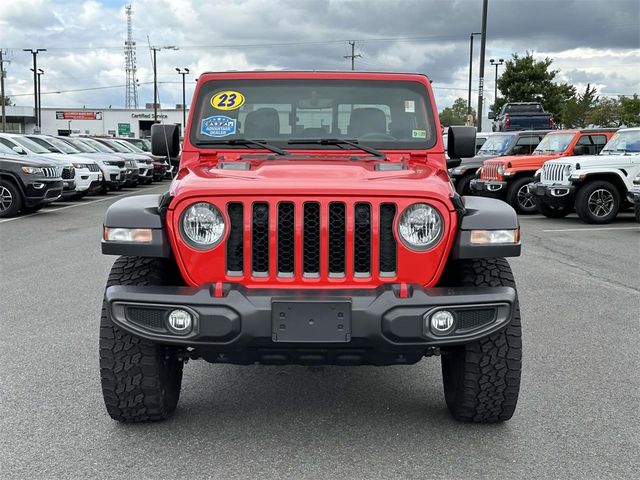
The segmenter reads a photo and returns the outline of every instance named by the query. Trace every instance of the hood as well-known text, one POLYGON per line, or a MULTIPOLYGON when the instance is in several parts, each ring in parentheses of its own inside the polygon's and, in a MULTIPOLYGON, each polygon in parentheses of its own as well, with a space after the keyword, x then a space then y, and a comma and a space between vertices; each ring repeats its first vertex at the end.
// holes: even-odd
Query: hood
POLYGON ((49 152, 45 154, 38 154, 38 158, 46 159, 58 165, 63 166, 72 166, 73 160, 70 156, 66 154, 49 152))
POLYGON ((11 154, 7 153, 0 153, 0 161, 5 162, 10 162, 22 166, 35 167, 42 168, 51 167, 56 168, 57 164, 50 162, 43 158, 38 158, 34 156, 28 156, 16 154, 16 155, 11 154))
POLYGON ((148 163, 151 159, 145 155, 144 154, 130 153, 122 153, 118 152, 113 154, 116 155, 121 158, 120 159, 137 161, 142 162, 148 163))
POLYGON ((579 163, 582 169, 593 167, 604 167, 608 166, 613 167, 627 165, 633 162, 639 162, 639 154, 601 154, 599 155, 588 155, 565 157, 547 162, 548 163, 579 163))
POLYGON ((477 155, 473 157, 469 157, 461 159, 461 166, 481 166, 484 161, 493 159, 500 156, 496 155, 489 155, 485 156, 477 155))
POLYGON ((341 158, 312 159, 308 158, 268 159, 262 159, 204 164, 181 169, 171 187, 171 194, 178 197, 217 195, 289 195, 312 196, 321 195, 366 196, 416 196, 439 200, 452 209, 449 199, 453 192, 447 172, 428 165, 372 160, 352 160, 341 158))
POLYGON ((93 153, 87 153, 83 152, 81 155, 85 157, 89 157, 93 160, 104 161, 120 161, 124 160, 123 156, 115 153, 111 154, 99 152, 93 153))
POLYGON ((490 160, 492 164, 500 164, 504 165, 511 164, 511 168, 524 168, 530 166, 538 166, 535 168, 538 168, 547 161, 559 158, 562 154, 542 154, 538 155, 529 155, 521 156, 523 155, 511 156, 495 157, 490 160))

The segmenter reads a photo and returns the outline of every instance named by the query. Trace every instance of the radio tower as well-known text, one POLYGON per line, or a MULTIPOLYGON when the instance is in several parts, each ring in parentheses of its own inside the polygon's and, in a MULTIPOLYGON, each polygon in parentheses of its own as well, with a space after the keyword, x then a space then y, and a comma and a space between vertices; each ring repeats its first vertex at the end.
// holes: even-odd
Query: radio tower
POLYGON ((126 5, 127 25, 127 39, 125 42, 125 61, 126 83, 125 108, 132 108, 137 109, 138 107, 137 82, 136 75, 137 70, 136 63, 136 43, 133 39, 132 24, 132 5, 126 5))

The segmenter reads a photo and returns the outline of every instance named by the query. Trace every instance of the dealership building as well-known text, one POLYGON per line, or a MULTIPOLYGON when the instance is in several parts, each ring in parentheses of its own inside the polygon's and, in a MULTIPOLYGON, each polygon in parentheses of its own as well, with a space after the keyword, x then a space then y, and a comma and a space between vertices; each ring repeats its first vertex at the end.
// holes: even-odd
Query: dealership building
MULTIPOLYGON (((39 131, 44 134, 59 135, 81 135, 114 136, 142 138, 149 137, 151 126, 154 122, 154 113, 152 108, 139 109, 103 108, 58 108, 42 107, 41 112, 42 125, 39 131)), ((36 120, 33 107, 6 106, 6 131, 13 133, 34 133, 36 129, 36 120)), ((160 123, 179 124, 182 132, 183 112, 181 108, 167 109, 163 108, 158 110, 157 118, 160 123)))

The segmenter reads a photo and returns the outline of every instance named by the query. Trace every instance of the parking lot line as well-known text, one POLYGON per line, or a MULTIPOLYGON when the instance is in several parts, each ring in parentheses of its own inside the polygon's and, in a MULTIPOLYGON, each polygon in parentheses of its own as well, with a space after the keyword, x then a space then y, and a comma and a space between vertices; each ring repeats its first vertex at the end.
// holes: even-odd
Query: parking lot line
POLYGON ((542 230, 546 233, 551 232, 572 232, 587 231, 610 230, 640 230, 640 226, 635 226, 633 227, 603 227, 581 228, 560 229, 556 229, 542 230))
MULTIPOLYGON (((0 224, 22 219, 32 216, 46 214, 76 207, 84 206, 96 203, 114 199, 120 197, 136 194, 142 190, 136 190, 134 191, 128 192, 115 195, 111 195, 106 197, 93 200, 81 203, 78 203, 57 208, 51 208, 50 210, 46 210, 35 212, 31 214, 0 220, 0 224)), ((148 191, 155 190, 162 187, 168 189, 169 185, 164 184, 149 188, 145 188, 141 191, 148 191)))

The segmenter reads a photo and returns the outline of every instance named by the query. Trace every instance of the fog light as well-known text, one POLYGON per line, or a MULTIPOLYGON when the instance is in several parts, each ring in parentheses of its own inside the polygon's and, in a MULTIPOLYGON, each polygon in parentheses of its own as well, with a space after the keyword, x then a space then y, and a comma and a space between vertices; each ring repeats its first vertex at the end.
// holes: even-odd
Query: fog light
POLYGON ((441 310, 434 313, 430 315, 430 324, 431 330, 434 334, 439 335, 444 335, 449 333, 453 330, 455 322, 455 318, 452 312, 445 310, 441 310))
POLYGON ((184 334, 188 333, 191 329, 193 323, 192 316, 189 312, 180 309, 176 309, 171 311, 168 318, 168 322, 171 329, 177 333, 184 334))

